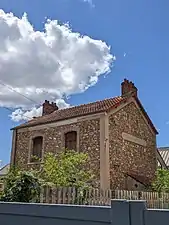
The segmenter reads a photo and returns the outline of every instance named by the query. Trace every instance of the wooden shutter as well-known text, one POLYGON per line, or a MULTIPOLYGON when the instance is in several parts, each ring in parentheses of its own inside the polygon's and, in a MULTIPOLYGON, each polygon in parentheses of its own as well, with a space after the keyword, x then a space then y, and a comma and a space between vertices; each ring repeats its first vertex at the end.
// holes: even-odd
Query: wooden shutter
POLYGON ((32 156, 36 158, 37 157, 39 159, 43 158, 42 157, 42 151, 43 137, 39 136, 41 137, 37 137, 33 139, 33 147, 32 156))
POLYGON ((77 132, 76 131, 72 131, 65 134, 65 148, 69 150, 77 150, 77 132))

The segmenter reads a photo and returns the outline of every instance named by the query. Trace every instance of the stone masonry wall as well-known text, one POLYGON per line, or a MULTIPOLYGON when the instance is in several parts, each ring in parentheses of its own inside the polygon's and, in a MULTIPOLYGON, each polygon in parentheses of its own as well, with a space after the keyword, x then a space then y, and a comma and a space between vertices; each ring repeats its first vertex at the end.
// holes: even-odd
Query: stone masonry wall
POLYGON ((82 152, 88 153, 90 160, 90 162, 87 169, 92 169, 96 178, 98 186, 99 185, 100 173, 100 119, 94 119, 92 120, 87 120, 69 125, 65 125, 57 127, 52 127, 54 128, 48 127, 48 128, 36 131, 29 131, 28 129, 18 132, 17 136, 16 147, 16 163, 26 169, 32 168, 36 168, 39 166, 34 164, 28 163, 29 149, 29 144, 32 136, 36 135, 36 133, 39 135, 43 135, 44 139, 44 153, 51 152, 55 153, 59 151, 63 148, 64 139, 63 138, 64 132, 69 131, 78 130, 79 142, 79 151, 82 152))
MULTIPOLYGON (((154 177, 157 163, 156 162, 156 135, 152 133, 149 127, 146 123, 141 114, 133 102, 129 104, 114 114, 110 115, 109 120, 109 141, 110 163, 110 178, 111 188, 119 188, 123 189, 126 188, 126 182, 125 173, 130 172, 138 173, 138 175, 148 176, 150 180, 154 177), (143 140, 147 143, 146 147, 127 141, 122 138, 122 132, 127 133, 143 140)), ((28 163, 29 149, 29 144, 32 137, 37 134, 39 135, 43 135, 44 139, 44 153, 48 152, 52 152, 54 153, 61 150, 64 142, 63 137, 65 131, 78 130, 79 147, 79 151, 89 153, 90 162, 86 169, 92 169, 96 178, 97 184, 99 187, 100 175, 100 119, 91 119, 72 124, 53 127, 46 126, 45 129, 31 131, 27 129, 20 130, 17 135, 16 144, 16 163, 27 169, 39 166, 37 165, 28 163)), ((130 185, 133 186, 133 180, 130 185)))
POLYGON ((125 179, 126 179, 124 174, 127 172, 134 172, 149 178, 151 180, 154 176, 156 168, 156 135, 152 133, 149 127, 146 123, 141 113, 137 108, 134 103, 130 103, 130 104, 126 106, 119 111, 114 114, 110 115, 109 120, 109 136, 110 168, 110 172, 111 188, 119 188, 124 189, 126 184, 125 179), (146 141, 147 145, 146 147, 127 141, 122 138, 122 132, 124 132, 146 141))

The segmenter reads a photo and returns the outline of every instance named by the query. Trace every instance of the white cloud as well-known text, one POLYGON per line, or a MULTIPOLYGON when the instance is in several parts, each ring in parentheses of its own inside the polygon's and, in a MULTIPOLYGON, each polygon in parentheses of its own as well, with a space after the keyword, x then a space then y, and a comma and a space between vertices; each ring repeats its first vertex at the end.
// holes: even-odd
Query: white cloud
POLYGON ((95 7, 95 6, 92 0, 81 0, 84 2, 90 4, 90 6, 95 7))
MULTIPOLYGON (((30 118, 37 117, 41 115, 42 115, 42 106, 38 106, 40 107, 33 107, 28 110, 17 109, 13 112, 12 113, 10 116, 11 117, 13 121, 18 122, 22 120, 29 120, 30 118)), ((69 107, 70 105, 66 103, 63 99, 58 99, 57 101, 56 99, 57 106, 61 109, 69 107)))
POLYGON ((110 47, 104 42, 100 40, 95 40, 87 36, 82 36, 78 33, 72 31, 67 24, 60 25, 57 20, 47 20, 44 25, 44 31, 35 31, 33 27, 28 20, 26 14, 21 19, 16 17, 11 12, 10 14, 6 13, 2 10, 0 10, 0 84, 0 106, 10 107, 16 109, 11 116, 13 120, 18 120, 25 119, 29 117, 40 115, 41 109, 38 104, 42 104, 45 99, 62 103, 62 106, 67 106, 63 99, 67 96, 78 93, 83 92, 88 88, 96 84, 100 75, 110 72, 111 65, 115 58, 110 52, 110 47), (24 95, 33 100, 33 102, 23 97, 24 95), (2 85, 2 83, 6 84, 7 86, 2 85))

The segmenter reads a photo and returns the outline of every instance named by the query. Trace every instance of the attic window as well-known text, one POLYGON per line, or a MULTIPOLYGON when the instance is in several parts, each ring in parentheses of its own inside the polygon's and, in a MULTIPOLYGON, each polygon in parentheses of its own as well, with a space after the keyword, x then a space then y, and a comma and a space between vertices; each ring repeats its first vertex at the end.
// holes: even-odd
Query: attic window
POLYGON ((33 138, 32 145, 32 149, 31 160, 29 161, 33 162, 37 162, 42 159, 42 152, 43 142, 43 138, 42 136, 38 136, 38 137, 33 138))
POLYGON ((75 150, 76 152, 77 148, 77 132, 76 131, 73 131, 65 133, 65 149, 71 150, 75 150))

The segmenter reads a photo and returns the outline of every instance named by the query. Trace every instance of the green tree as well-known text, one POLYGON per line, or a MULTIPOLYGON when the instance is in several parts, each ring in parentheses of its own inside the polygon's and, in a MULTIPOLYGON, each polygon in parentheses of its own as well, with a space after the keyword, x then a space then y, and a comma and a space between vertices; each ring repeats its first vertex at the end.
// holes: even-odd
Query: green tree
POLYGON ((1 201, 16 202, 38 202, 39 200, 41 187, 45 186, 64 187, 75 187, 77 191, 77 194, 80 193, 80 198, 84 201, 86 191, 90 186, 93 176, 91 171, 86 169, 89 162, 87 154, 82 153, 78 153, 74 151, 63 151, 55 155, 51 153, 46 154, 44 158, 44 162, 41 167, 41 171, 35 170, 27 171, 23 171, 15 167, 11 168, 9 172, 4 180, 4 190, 3 194, 0 198, 1 201))
POLYGON ((35 202, 39 200, 39 197, 41 184, 38 179, 39 178, 36 178, 32 172, 22 171, 18 170, 20 169, 12 168, 9 172, 7 176, 4 180, 4 190, 3 195, 2 195, 0 200, 2 201, 15 202, 35 202))
POLYGON ((91 171, 86 169, 89 162, 88 159, 88 155, 83 153, 79 153, 72 150, 68 151, 64 152, 64 151, 60 152, 55 155, 51 153, 46 154, 44 159, 44 163, 42 167, 42 169, 41 178, 45 180, 47 182, 53 183, 55 186, 60 187, 75 187, 79 188, 82 187, 86 187, 90 185, 93 178, 92 172, 91 171))
POLYGON ((152 185, 153 189, 158 192, 169 192, 169 170, 162 169, 158 169, 156 173, 156 177, 152 185))

